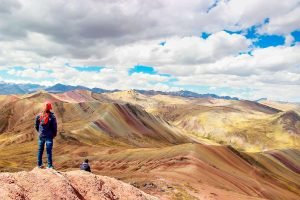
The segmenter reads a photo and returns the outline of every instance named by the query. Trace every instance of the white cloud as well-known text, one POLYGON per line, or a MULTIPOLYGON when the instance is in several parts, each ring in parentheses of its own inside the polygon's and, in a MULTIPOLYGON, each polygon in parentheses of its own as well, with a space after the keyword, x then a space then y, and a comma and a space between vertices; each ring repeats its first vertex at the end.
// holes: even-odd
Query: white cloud
POLYGON ((31 78, 38 79, 45 78, 45 77, 49 78, 54 77, 49 72, 45 71, 31 69, 19 70, 18 70, 13 69, 8 71, 8 74, 13 75, 14 75, 27 78, 31 78))
MULTIPOLYGON (((299 28, 300 20, 300 7, 292 7, 289 12, 286 13, 282 15, 279 15, 275 17, 271 18, 269 23, 263 26, 260 32, 264 33, 275 34, 288 34, 293 31, 298 29, 299 31, 300 27, 299 28)), ((300 3, 298 0, 298 4, 300 3)))
POLYGON ((0 66, 7 66, 15 63, 19 64, 35 65, 46 62, 55 58, 59 58, 76 62, 78 60, 90 62, 94 61, 99 62, 118 47, 140 42, 164 38, 184 37, 188 36, 199 35, 204 31, 216 33, 226 29, 232 30, 243 29, 262 23, 264 19, 269 18, 270 22, 266 27, 268 32, 273 32, 278 30, 291 31, 299 28, 298 0, 288 0, 284 1, 274 0, 269 1, 253 0, 244 0, 218 1, 217 6, 213 8, 207 13, 208 8, 215 2, 210 0, 161 0, 143 1, 131 0, 95 1, 91 0, 81 1, 72 0, 67 2, 63 1, 38 1, 12 0, 1 2, 0 27, 0 46, 6 50, 1 53, 0 66))
POLYGON ((206 30, 220 30, 220 27, 227 29, 238 30, 247 28, 251 26, 260 24, 269 17, 270 21, 274 18, 280 18, 281 16, 291 12, 292 9, 298 6, 299 0, 286 0, 288 1, 272 0, 265 1, 259 0, 232 0, 228 1, 224 0, 220 0, 216 7, 212 9, 208 14, 203 16, 207 20, 210 22, 206 30))
POLYGON ((229 74, 233 74, 243 76, 247 76, 253 74, 257 74, 264 73, 264 71, 281 71, 285 70, 296 71, 299 73, 299 68, 300 56, 300 46, 294 46, 290 47, 282 46, 276 47, 271 47, 260 49, 256 49, 252 51, 252 55, 247 54, 243 54, 236 56, 229 56, 218 60, 214 63, 206 65, 203 65, 197 69, 197 73, 209 73, 216 74, 220 73, 229 74))
POLYGON ((270 85, 265 85, 262 87, 256 89, 255 92, 252 93, 251 99, 258 99, 262 97, 266 97, 271 100, 286 101, 300 102, 300 98, 296 91, 300 91, 300 86, 298 85, 284 85, 278 84, 276 85, 272 84, 270 85))
POLYGON ((298 83, 296 84, 291 82, 288 77, 283 77, 287 74, 283 73, 277 73, 273 78, 273 73, 266 75, 258 75, 249 76, 241 78, 241 77, 234 75, 221 75, 223 74, 211 75, 204 74, 202 75, 196 75, 188 77, 178 77, 179 82, 178 83, 179 86, 190 85, 196 85, 200 86, 205 85, 210 85, 214 88, 230 88, 219 94, 220 95, 228 95, 246 99, 255 100, 264 97, 268 98, 272 100, 285 101, 289 101, 300 102, 300 97, 297 91, 300 91, 299 79, 299 75, 291 75, 298 83), (277 78, 281 79, 279 82, 277 78), (283 82, 285 78, 286 82, 283 82))
POLYGON ((285 36, 285 45, 288 46, 289 46, 294 43, 295 39, 294 38, 291 34, 289 34, 285 36))
POLYGON ((223 31, 215 33, 206 39, 194 36, 188 37, 174 37, 166 39, 166 42, 164 46, 158 45, 164 39, 139 42, 132 44, 118 47, 113 52, 106 60, 107 65, 118 66, 121 68, 127 68, 140 63, 147 65, 154 66, 161 72, 165 73, 180 74, 184 73, 188 74, 195 70, 194 65, 204 63, 210 63, 231 55, 237 55, 241 52, 247 51, 250 43, 244 36, 236 34, 230 34, 223 31))
MULTIPOLYGON (((172 90, 193 84, 197 86, 206 85, 215 88, 222 86, 237 88, 249 87, 255 89, 252 96, 265 95, 276 98, 296 99, 298 95, 288 91, 286 96, 284 90, 299 89, 299 77, 300 49, 299 45, 290 34, 295 30, 299 30, 300 19, 299 0, 288 0, 284 1, 276 0, 265 1, 259 0, 220 0, 214 7, 210 8, 216 1, 208 0, 155 0, 149 1, 129 0, 79 1, 75 0, 65 1, 54 0, 50 1, 0 0, 0 68, 9 70, 10 76, 16 76, 25 80, 32 77, 32 82, 42 79, 44 83, 49 85, 49 78, 55 83, 75 84, 112 89, 131 89, 129 88, 172 90), (259 25, 258 31, 262 34, 280 34, 285 36, 285 45, 261 49, 257 48, 252 50, 251 55, 240 53, 249 51, 252 46, 250 41, 243 35, 226 33, 222 30, 244 30, 254 25, 259 25), (153 66, 160 73, 167 73, 180 80, 174 86, 168 83, 171 78, 166 76, 135 73, 129 76, 127 70, 137 64, 153 66), (100 73, 96 72, 80 72, 73 68, 66 66, 66 62, 73 66, 104 66, 100 73), (203 31, 212 33, 206 40, 199 37, 203 31), (25 70, 16 70, 13 66, 24 66, 25 70), (167 41, 164 47, 158 44, 163 41, 167 41), (46 70, 54 70, 50 74, 46 70), (268 23, 262 24, 268 18, 268 23)), ((1 75, 5 81, 12 81, 1 75)))
MULTIPOLYGON (((118 67, 105 68, 98 72, 79 71, 71 67, 66 66, 62 64, 63 59, 56 59, 56 65, 51 67, 51 62, 43 64, 39 67, 26 68, 24 71, 13 69, 8 72, 17 76, 32 78, 53 78, 57 82, 75 85, 84 85, 90 87, 98 87, 108 89, 153 89, 168 90, 181 89, 186 85, 207 85, 213 88, 219 87, 238 88, 251 88, 257 93, 253 94, 245 93, 237 94, 235 96, 254 99, 260 95, 274 98, 281 99, 283 95, 281 90, 275 94, 261 93, 257 91, 262 91, 265 86, 269 88, 273 85, 275 90, 279 84, 286 88, 290 85, 300 85, 300 75, 299 64, 300 46, 284 46, 270 47, 262 49, 254 49, 250 54, 239 54, 239 52, 243 52, 248 50, 250 43, 244 36, 223 32, 219 32, 212 35, 205 40, 199 37, 175 37, 167 39, 164 46, 159 45, 160 40, 154 40, 122 46, 116 49, 105 61, 108 65, 118 67), (167 83, 172 78, 156 74, 133 73, 130 77, 128 74, 128 68, 140 63, 152 66, 160 73, 169 73, 179 80, 173 86, 167 83), (48 74, 46 69, 52 69, 54 73, 48 74)), ((289 97, 295 99, 294 94, 289 97)))
MULTIPOLYGON (((105 68, 98 72, 79 71, 71 67, 63 66, 65 67, 61 67, 53 68, 50 73, 47 71, 36 69, 31 68, 22 70, 23 69, 14 69, 8 70, 8 74, 19 78, 14 83, 28 83, 28 81, 19 80, 20 77, 26 78, 30 78, 32 83, 36 83, 44 85, 51 85, 47 80, 52 79, 52 84, 59 83, 74 85, 83 85, 91 88, 95 87, 107 89, 122 89, 126 90, 131 89, 154 89, 168 91, 181 89, 167 84, 171 77, 164 76, 152 74, 136 73, 129 75, 127 70, 121 70, 105 68)), ((12 82, 14 81, 8 78, 7 82, 12 82)))

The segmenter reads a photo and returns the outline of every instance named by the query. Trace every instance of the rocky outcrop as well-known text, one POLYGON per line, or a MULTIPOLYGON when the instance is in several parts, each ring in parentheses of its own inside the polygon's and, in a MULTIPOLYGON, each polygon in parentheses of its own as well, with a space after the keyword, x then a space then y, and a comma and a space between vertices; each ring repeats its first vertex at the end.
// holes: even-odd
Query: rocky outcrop
POLYGON ((298 113, 294 111, 286 111, 288 112, 283 112, 277 119, 276 117, 275 123, 280 123, 278 124, 282 125, 283 129, 287 131, 292 134, 295 134, 300 135, 300 117, 298 113))
POLYGON ((91 173, 82 171, 59 172, 52 169, 44 169, 34 168, 31 172, 3 173, 0 174, 0 200, 43 200, 49 199, 54 200, 58 199, 79 200, 87 200, 91 199, 104 200, 120 200, 124 199, 147 200, 157 200, 158 198, 151 196, 132 186, 110 177, 95 175, 91 173))

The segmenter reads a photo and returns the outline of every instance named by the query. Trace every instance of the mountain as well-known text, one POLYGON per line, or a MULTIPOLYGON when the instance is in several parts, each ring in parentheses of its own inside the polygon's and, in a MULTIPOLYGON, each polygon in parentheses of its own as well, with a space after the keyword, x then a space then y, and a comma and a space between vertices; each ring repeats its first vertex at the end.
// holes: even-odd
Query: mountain
MULTIPOLYGON (((31 126, 35 116, 41 109, 43 102, 48 101, 53 102, 53 109, 57 116, 61 121, 61 133, 59 137, 62 141, 66 137, 71 137, 75 140, 88 144, 97 145, 104 145, 106 141, 111 146, 111 142, 142 147, 154 147, 175 144, 180 144, 194 141, 180 133, 180 131, 170 125, 165 121, 148 113, 141 108, 130 104, 108 103, 103 103, 93 98, 92 93, 88 91, 77 91, 75 92, 69 92, 62 94, 55 94, 44 92, 39 92, 28 95, 24 95, 0 108, 1 117, 0 118, 1 125, 0 134, 4 135, 11 134, 11 132, 17 132, 14 134, 16 141, 13 139, 8 142, 14 142, 30 140, 34 136, 32 131, 28 132, 26 128, 31 126), (27 112, 17 112, 20 108, 27 112), (85 138, 83 134, 88 134, 90 138, 85 138), (111 137, 115 141, 110 141, 111 137)), ((4 146, 6 142, 0 142, 4 146)))
MULTIPOLYGON (((77 90, 86 90, 91 91, 95 93, 109 93, 116 92, 121 91, 116 89, 114 90, 108 90, 100 88, 90 88, 83 86, 77 85, 79 86, 74 86, 61 84, 59 83, 49 87, 42 86, 37 84, 13 84, 1 82, 0 85, 0 94, 23 94, 35 92, 39 90, 43 90, 54 93, 63 93, 68 91, 77 90)), ((134 90, 142 94, 149 95, 159 95, 157 94, 165 95, 196 98, 213 98, 220 99, 233 100, 237 100, 239 99, 235 97, 225 96, 220 96, 213 94, 199 94, 194 92, 188 91, 166 92, 150 90, 134 90)))
POLYGON ((268 106, 271 107, 284 111, 294 110, 298 112, 300 112, 300 104, 298 103, 285 102, 279 101, 274 101, 266 99, 267 100, 262 100, 258 102, 261 104, 263 104, 268 106))
POLYGON ((45 86, 43 86, 36 84, 18 84, 18 86, 23 90, 27 92, 25 93, 30 93, 40 90, 45 89, 45 86))
POLYGON ((170 95, 177 96, 187 97, 202 98, 207 98, 209 97, 219 99, 233 100, 237 100, 239 99, 235 97, 225 96, 220 96, 213 94, 199 94, 194 92, 188 91, 180 91, 176 92, 171 92, 167 93, 170 95))
POLYGON ((294 111, 287 111, 285 112, 280 114, 274 121, 276 123, 280 124, 284 130, 285 130, 291 134, 295 134, 300 135, 300 118, 299 114, 294 111))
MULTIPOLYGON (((256 102, 241 100, 231 100, 204 98, 188 98, 166 95, 145 95, 134 90, 100 94, 85 90, 76 90, 62 93, 39 92, 16 96, 5 96, 0 98, 0 123, 0 133, 6 134, 17 131, 16 137, 8 142, 31 140, 33 132, 27 134, 27 129, 22 128, 30 127, 35 114, 39 112, 43 102, 48 101, 53 102, 54 110, 63 122, 61 139, 65 136, 71 137, 75 140, 94 145, 107 143, 111 144, 109 137, 113 137, 115 143, 138 147, 157 147, 196 141, 201 142, 208 140, 223 144, 231 145, 237 148, 250 151, 256 151, 277 148, 291 148, 300 146, 298 138, 287 133, 293 130, 286 127, 294 127, 293 132, 298 133, 298 121, 290 122, 287 116, 281 116, 274 124, 274 119, 278 119, 278 115, 282 115, 282 111, 272 107, 256 102), (88 133, 93 140, 86 140, 81 133, 88 133), (29 115, 15 111, 24 109, 29 115), (286 138, 284 143, 281 139, 286 138)), ((2 146, 7 143, 0 140, 2 146)), ((298 116, 296 112, 294 116, 298 116)))
POLYGON ((45 90, 49 92, 56 93, 61 93, 74 90, 90 90, 89 88, 82 86, 76 86, 66 85, 60 84, 56 84, 56 85, 49 87, 48 86, 45 90))
POLYGON ((27 92, 22 89, 16 84, 12 84, 0 83, 0 89, 1 87, 0 94, 24 94, 27 92))
MULTIPOLYGON (((84 157, 84 152, 81 146, 64 149, 65 155, 60 155, 56 152, 55 160, 60 160, 64 167, 71 166, 67 173, 50 169, 41 169, 35 168, 30 171, 23 171, 15 173, 0 173, 1 199, 31 199, 56 199, 62 197, 69 199, 183 199, 286 199, 298 200, 300 194, 299 189, 299 169, 296 158, 300 155, 299 150, 275 150, 261 153, 249 154, 237 151, 231 147, 194 144, 186 144, 170 147, 166 147, 158 149, 101 149, 101 151, 86 152, 90 158, 92 170, 96 175, 82 171, 74 171, 80 164, 80 155, 84 157), (73 160, 70 160, 68 153, 72 153, 73 160), (107 177, 107 175, 116 177, 116 179, 107 177)), ((29 150, 20 149, 23 153, 29 150)))
POLYGON ((231 145, 242 150, 253 151, 261 151, 267 149, 272 149, 277 147, 284 148, 292 148, 300 146, 299 139, 287 134, 288 130, 272 121, 276 118, 278 114, 282 113, 282 110, 263 104, 254 101, 242 100, 229 100, 209 98, 187 98, 176 96, 156 94, 158 95, 150 95, 142 94, 135 90, 126 91, 104 94, 103 95, 106 99, 115 102, 123 103, 128 102, 135 105, 139 105, 148 112, 160 117, 172 124, 189 135, 196 137, 201 140, 206 139, 210 140, 223 144, 231 145))
POLYGON ((142 94, 151 95, 159 95, 157 94, 166 95, 177 96, 184 97, 201 98, 209 98, 209 97, 218 99, 235 100, 240 100, 236 97, 224 96, 220 96, 213 94, 200 94, 193 92, 184 90, 171 92, 166 92, 150 90, 135 90, 142 94))
MULTIPOLYGON (((89 159, 93 173, 112 177, 130 184, 148 194, 163 199, 299 199, 300 175, 300 150, 299 135, 291 133, 286 127, 298 126, 299 117, 297 112, 287 112, 256 102, 241 100, 231 100, 210 98, 188 98, 177 96, 159 94, 153 95, 142 94, 135 90, 121 91, 110 93, 95 93, 89 90, 74 90, 61 93, 52 93, 44 91, 21 95, 0 95, 0 171, 20 173, 0 175, 0 184, 5 186, 5 190, 0 192, 0 196, 8 191, 17 191, 9 194, 33 195, 38 197, 43 194, 24 185, 26 181, 35 186, 37 179, 42 179, 41 188, 51 177, 51 186, 43 189, 45 194, 51 195, 56 186, 64 193, 69 194, 64 188, 68 184, 67 190, 72 193, 76 189, 83 198, 91 194, 87 185, 83 185, 84 191, 72 182, 77 178, 93 186, 95 181, 103 178, 74 172, 85 158, 89 159), (33 127, 34 118, 41 110, 45 101, 51 101, 58 123, 58 134, 54 141, 54 167, 60 171, 71 171, 64 173, 50 170, 46 171, 20 172, 18 171, 31 171, 36 165, 37 134, 33 127)), ((115 194, 121 184, 119 183, 110 190, 115 194)))
POLYGON ((119 90, 107 90, 99 88, 93 88, 91 89, 87 87, 81 86, 75 86, 59 84, 56 84, 56 85, 46 88, 45 90, 49 92, 56 93, 62 93, 74 90, 86 90, 91 91, 97 93, 114 92, 119 90))
POLYGON ((22 84, 6 83, 2 82, 1 84, 0 82, 0 94, 24 94, 28 93, 41 89, 45 88, 44 87, 36 84, 22 84))
POLYGON ((254 101, 259 102, 267 101, 269 99, 265 98, 261 98, 254 101))
POLYGON ((109 90, 98 88, 92 88, 91 91, 95 93, 107 93, 119 91, 121 90, 109 90))

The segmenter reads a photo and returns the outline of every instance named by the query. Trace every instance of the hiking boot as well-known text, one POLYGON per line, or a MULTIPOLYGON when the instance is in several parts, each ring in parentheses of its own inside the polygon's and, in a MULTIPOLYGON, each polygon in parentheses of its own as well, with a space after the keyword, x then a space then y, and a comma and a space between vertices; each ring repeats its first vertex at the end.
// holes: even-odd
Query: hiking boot
POLYGON ((43 169, 46 167, 43 165, 39 165, 38 168, 43 169))
POLYGON ((54 169, 54 166, 49 166, 46 168, 50 169, 54 169))

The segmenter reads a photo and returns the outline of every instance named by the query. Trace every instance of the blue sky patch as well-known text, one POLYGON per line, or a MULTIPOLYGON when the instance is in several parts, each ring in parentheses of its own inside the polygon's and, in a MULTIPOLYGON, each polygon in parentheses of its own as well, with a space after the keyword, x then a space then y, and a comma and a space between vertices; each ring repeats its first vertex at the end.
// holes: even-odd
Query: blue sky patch
POLYGON ((237 31, 223 30, 226 32, 230 34, 240 34, 244 31, 241 31, 243 30, 237 31))
POLYGON ((79 71, 94 72, 99 72, 105 67, 95 66, 74 66, 76 67, 72 67, 79 71))
POLYGON ((140 65, 138 65, 134 66, 135 67, 129 69, 128 74, 131 75, 134 73, 138 73, 153 74, 157 74, 157 73, 154 69, 153 67, 140 65))
POLYGON ((300 40, 300 29, 299 31, 295 31, 290 34, 294 37, 295 42, 299 42, 300 40))
POLYGON ((167 41, 163 41, 159 43, 159 45, 164 46, 165 46, 166 42, 167 41))
POLYGON ((256 26, 253 26, 249 27, 246 31, 245 37, 249 39, 253 39, 257 37, 258 34, 256 33, 257 29, 257 27, 256 26))
POLYGON ((206 39, 212 34, 206 32, 202 32, 201 37, 201 38, 206 39))
MULTIPOLYGON (((266 35, 268 34, 261 35, 257 33, 257 29, 264 25, 269 23, 269 18, 267 18, 260 24, 249 27, 246 31, 245 37, 248 39, 252 39, 255 47, 264 48, 266 48, 272 46, 276 47, 274 46, 284 45, 285 41, 285 37, 281 35, 266 35)), ((242 32, 237 32, 238 34, 242 34, 242 32)))
POLYGON ((169 74, 159 74, 160 76, 171 77, 171 75, 169 74))
POLYGON ((141 73, 155 75, 163 76, 167 77, 171 77, 171 75, 169 74, 161 74, 156 71, 153 67, 149 66, 139 65, 137 65, 132 68, 131 67, 128 71, 128 74, 131 75, 134 73, 141 73))
POLYGON ((284 36, 274 35, 262 35, 258 36, 257 40, 253 42, 254 45, 261 48, 267 48, 265 47, 275 46, 284 45, 285 41, 285 37, 284 36))
POLYGON ((25 67, 19 66, 14 66, 12 69, 19 71, 22 71, 26 69, 25 67))

